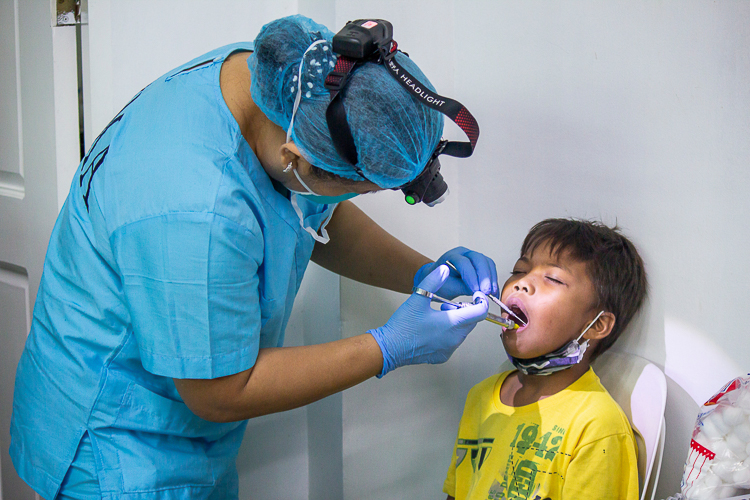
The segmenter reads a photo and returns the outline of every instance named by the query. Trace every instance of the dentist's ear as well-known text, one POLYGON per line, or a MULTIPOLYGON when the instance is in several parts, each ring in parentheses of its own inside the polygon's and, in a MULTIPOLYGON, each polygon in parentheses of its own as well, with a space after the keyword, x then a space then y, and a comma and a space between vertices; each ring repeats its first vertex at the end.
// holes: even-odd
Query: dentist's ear
POLYGON ((282 145, 279 150, 279 154, 281 159, 282 164, 286 165, 290 162, 297 163, 301 156, 299 151, 296 145, 292 142, 289 142, 282 145))
POLYGON ((301 154, 298 148, 292 141, 284 144, 280 147, 279 153, 282 160, 282 164, 286 166, 291 162, 299 174, 303 176, 309 175, 312 170, 312 166, 301 154))
POLYGON ((616 322, 616 318, 614 314, 610 312, 605 312, 599 316, 599 317, 592 327, 583 335, 583 339, 599 340, 608 336, 611 332, 616 322))

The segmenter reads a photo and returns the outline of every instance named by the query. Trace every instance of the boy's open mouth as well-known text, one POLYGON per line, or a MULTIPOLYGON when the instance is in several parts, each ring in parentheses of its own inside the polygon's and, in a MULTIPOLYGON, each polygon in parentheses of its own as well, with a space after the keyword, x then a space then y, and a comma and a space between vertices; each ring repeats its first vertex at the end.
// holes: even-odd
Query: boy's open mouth
MULTIPOLYGON (((520 326, 527 326, 528 324, 528 319, 526 315, 521 308, 516 305, 510 305, 509 307, 512 312, 523 322, 520 326)), ((513 318, 511 317, 511 319, 515 319, 513 318)))

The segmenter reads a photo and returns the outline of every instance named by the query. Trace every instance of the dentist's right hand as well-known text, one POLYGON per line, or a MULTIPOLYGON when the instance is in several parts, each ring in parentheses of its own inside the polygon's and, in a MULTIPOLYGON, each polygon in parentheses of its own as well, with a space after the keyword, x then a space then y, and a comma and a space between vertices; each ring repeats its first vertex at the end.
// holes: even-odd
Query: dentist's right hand
MULTIPOLYGON (((481 291, 473 294, 475 304, 461 308, 445 310, 434 310, 431 306, 431 299, 414 293, 401 305, 384 326, 369 331, 373 336, 381 349, 383 357, 383 368, 378 377, 382 377, 388 372, 405 365, 426 363, 437 364, 445 362, 476 325, 486 317, 489 305, 486 296, 481 291)), ((438 291, 450 274, 449 267, 440 265, 420 282, 419 287, 430 292, 438 291)))

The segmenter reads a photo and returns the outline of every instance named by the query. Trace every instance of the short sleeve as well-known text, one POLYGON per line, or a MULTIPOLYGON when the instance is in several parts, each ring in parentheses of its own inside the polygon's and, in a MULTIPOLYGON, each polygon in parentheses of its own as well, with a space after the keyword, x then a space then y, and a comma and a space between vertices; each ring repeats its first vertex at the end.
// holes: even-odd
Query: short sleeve
POLYGON ((175 378, 215 378, 240 372, 253 366, 258 355, 261 320, 258 270, 263 258, 263 236, 257 226, 240 225, 222 216, 209 212, 178 212, 156 216, 133 222, 117 229, 111 236, 113 252, 122 277, 123 294, 131 315, 131 322, 144 368, 153 374, 175 378))
POLYGON ((627 433, 612 435, 595 441, 580 448, 572 458, 566 472, 562 498, 567 499, 588 500, 598 500, 604 498, 615 498, 625 500, 639 500, 639 488, 636 450, 632 435, 627 433))

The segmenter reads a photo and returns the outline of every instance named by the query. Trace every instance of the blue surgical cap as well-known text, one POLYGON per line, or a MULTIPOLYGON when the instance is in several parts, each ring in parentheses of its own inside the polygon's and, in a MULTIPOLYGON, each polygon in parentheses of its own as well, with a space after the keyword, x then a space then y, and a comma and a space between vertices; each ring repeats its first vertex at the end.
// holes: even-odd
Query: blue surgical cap
MULTIPOLYGON (((334 146, 327 125, 325 113, 331 97, 324 85, 325 78, 335 65, 336 57, 332 52, 331 43, 334 34, 325 27, 303 16, 295 15, 271 22, 262 28, 254 43, 254 52, 247 62, 252 75, 251 94, 254 101, 266 116, 285 131, 289 128, 296 96, 301 87, 301 100, 294 118, 291 137, 306 160, 320 168, 349 179, 362 180, 353 167, 339 155, 334 146), (307 50, 317 40, 324 40, 307 50), (302 63, 301 82, 298 77, 302 63)), ((343 103, 358 155, 358 166, 369 180, 383 188, 394 188, 413 180, 424 168, 443 134, 443 115, 422 104, 399 84, 381 64, 369 62, 359 66, 351 73, 343 92, 343 103)), ((433 91, 433 87, 418 67, 402 52, 395 56, 403 67, 433 91)))

